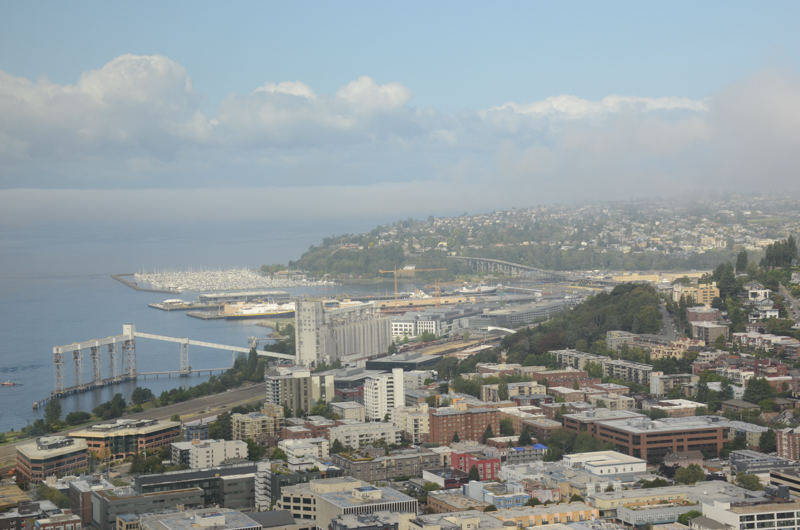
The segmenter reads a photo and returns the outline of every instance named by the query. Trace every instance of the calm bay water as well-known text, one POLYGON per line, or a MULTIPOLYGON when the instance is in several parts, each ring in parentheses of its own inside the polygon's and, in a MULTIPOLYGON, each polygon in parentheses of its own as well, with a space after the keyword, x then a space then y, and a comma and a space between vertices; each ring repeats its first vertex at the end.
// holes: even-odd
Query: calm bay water
MULTIPOLYGON (((147 307, 148 303, 163 301, 171 295, 135 291, 112 279, 110 274, 147 269, 164 269, 252 267, 296 259, 310 246, 333 234, 370 230, 379 220, 355 220, 323 225, 271 225, 265 228, 246 226, 179 228, 158 227, 0 230, 0 381, 13 380, 17 386, 0 388, 0 431, 21 428, 44 413, 32 410, 32 403, 47 396, 54 389, 53 346, 120 334, 124 323, 135 323, 138 331, 246 347, 250 335, 264 339, 271 329, 257 326, 253 321, 204 321, 188 317, 182 312, 164 312, 147 307)), ((62 400, 64 415, 73 410, 90 410, 120 391, 127 399, 135 386, 149 387, 155 394, 182 385, 192 385, 208 379, 204 376, 148 378, 74 395, 62 400)), ((137 338, 138 371, 175 370, 179 369, 179 345, 137 338)), ((231 352, 189 347, 190 364, 195 368, 213 368, 230 366, 231 352)), ((342 286, 323 294, 372 290, 368 287, 342 286)), ((65 376, 65 386, 74 385, 73 366, 68 359, 65 376)), ((88 352, 84 352, 84 382, 91 374, 88 352)), ((181 293, 181 299, 195 300, 197 293, 181 293)), ((108 360, 103 356, 104 378, 108 371, 108 360)), ((297 295, 301 289, 288 289, 297 295)))

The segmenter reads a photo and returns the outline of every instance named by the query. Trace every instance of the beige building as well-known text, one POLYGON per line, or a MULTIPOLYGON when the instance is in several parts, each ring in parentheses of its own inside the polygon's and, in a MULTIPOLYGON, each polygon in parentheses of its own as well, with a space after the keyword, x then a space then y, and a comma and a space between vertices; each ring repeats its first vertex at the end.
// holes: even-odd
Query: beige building
POLYGON ((401 431, 391 423, 377 422, 364 423, 353 420, 344 420, 340 425, 329 430, 329 439, 332 445, 337 439, 345 447, 349 446, 355 449, 371 444, 378 440, 383 439, 388 444, 395 444, 400 442, 401 438, 401 431))
POLYGON ((270 371, 265 377, 266 387, 266 403, 279 406, 287 405, 294 415, 296 409, 301 409, 307 412, 316 404, 321 401, 330 402, 334 397, 334 375, 313 375, 309 369, 304 367, 293 366, 291 367, 279 367, 270 371))
POLYGON ((606 408, 610 410, 635 410, 635 400, 631 397, 614 394, 606 394, 596 395, 587 395, 586 400, 593 405, 606 408))
POLYGON ((234 459, 248 459, 248 448, 245 442, 238 440, 231 441, 221 440, 193 440, 189 453, 190 468, 195 469, 200 469, 218 466, 227 460, 234 459))
POLYGON ((245 440, 250 439, 255 441, 264 436, 275 436, 279 434, 284 425, 284 410, 281 405, 273 404, 265 404, 260 412, 255 412, 247 414, 242 414, 236 413, 231 416, 233 440, 245 440))
POLYGON ((342 419, 350 419, 365 422, 365 406, 359 403, 351 401, 343 401, 341 402, 334 402, 330 404, 330 409, 342 419))
MULTIPOLYGON (((540 395, 545 395, 547 389, 544 385, 540 385, 535 381, 530 382, 508 383, 508 397, 505 399, 512 399, 517 396, 540 395)), ((496 402, 501 401, 499 395, 499 384, 481 385, 481 400, 487 402, 496 402)))
POLYGON ((492 513, 493 516, 504 521, 513 521, 517 527, 526 527, 544 525, 556 523, 566 524, 574 522, 587 521, 593 521, 599 518, 599 510, 580 502, 574 503, 558 504, 546 506, 502 509, 492 513))
POLYGON ((429 413, 429 408, 427 403, 422 403, 415 407, 403 407, 392 409, 390 415, 392 424, 398 428, 404 436, 415 444, 423 443, 428 441, 430 432, 429 413))
POLYGON ((710 308, 712 302, 714 298, 719 297, 719 290, 716 286, 716 281, 709 284, 687 285, 675 284, 673 288, 673 302, 679 302, 682 295, 685 299, 691 297, 697 303, 703 304, 706 308, 710 308))

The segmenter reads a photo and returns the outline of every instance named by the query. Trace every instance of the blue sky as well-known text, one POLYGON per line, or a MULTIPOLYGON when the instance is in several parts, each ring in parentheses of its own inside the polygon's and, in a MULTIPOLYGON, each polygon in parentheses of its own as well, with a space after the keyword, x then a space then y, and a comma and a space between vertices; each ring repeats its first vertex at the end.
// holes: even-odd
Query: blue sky
POLYGON ((794 185, 791 160, 800 143, 797 118, 800 2, 405 2, 401 3, 349 2, 218 3, 202 2, 70 3, 6 2, 0 14, 0 204, 53 200, 44 190, 78 190, 108 193, 178 190, 217 199, 222 188, 235 200, 237 189, 323 204, 332 196, 357 196, 369 202, 389 194, 428 210, 441 202, 413 195, 421 187, 469 203, 503 208, 508 198, 487 199, 480 189, 488 182, 501 186, 499 196, 552 200, 568 192, 577 198, 674 192, 688 185, 742 187, 754 181, 779 189, 794 185))

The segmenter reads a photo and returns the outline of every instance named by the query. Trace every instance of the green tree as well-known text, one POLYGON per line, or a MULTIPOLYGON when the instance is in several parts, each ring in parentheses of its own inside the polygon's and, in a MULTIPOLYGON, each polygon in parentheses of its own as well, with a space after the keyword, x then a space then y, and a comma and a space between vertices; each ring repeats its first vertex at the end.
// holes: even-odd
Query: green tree
POLYGON ((333 454, 337 454, 343 452, 345 449, 343 445, 340 440, 337 437, 332 443, 330 452, 333 454))
POLYGON ((702 516, 702 512, 695 510, 690 511, 679 515, 678 520, 679 523, 688 526, 689 524, 689 520, 702 516))
POLYGON ((762 401, 776 397, 776 391, 767 380, 768 379, 761 377, 763 378, 751 378, 748 382, 742 399, 753 404, 757 404, 762 401))
POLYGON ((181 419, 180 415, 176 413, 177 414, 174 414, 170 417, 170 421, 181 421, 181 419))
POLYGON ((495 436, 494 435, 491 428, 491 424, 487 424, 487 428, 484 433, 483 438, 483 443, 485 444, 489 438, 493 438, 495 436))
POLYGON ((751 475, 747 474, 743 471, 736 473, 735 480, 735 484, 738 486, 751 491, 764 491, 764 486, 756 475, 751 475))
POLYGON ((510 418, 504 418, 500 420, 500 436, 513 436, 514 434, 513 420, 510 418))
POLYGON ((680 469, 676 472, 674 477, 676 481, 685 484, 693 484, 707 480, 706 479, 706 475, 702 468, 696 464, 689 464, 689 465, 680 469))
POLYGON ((248 459, 252 461, 260 461, 266 453, 267 448, 262 446, 258 444, 254 441, 252 439, 248 438, 246 442, 248 449, 248 459))
POLYGON ((581 495, 577 494, 572 494, 569 500, 569 502, 584 502, 584 498, 581 495))
POLYGON ((483 512, 485 513, 497 511, 498 510, 496 506, 494 505, 489 505, 488 507, 484 508, 483 512))
POLYGON ((304 409, 298 407, 296 411, 295 412, 295 417, 298 418, 302 418, 305 414, 305 413, 304 409))
POLYGON ((91 418, 91 414, 86 412, 80 411, 75 411, 67 414, 65 421, 71 425, 75 425, 89 421, 91 418))
POLYGON ((642 487, 643 489, 656 488, 665 487, 669 485, 667 481, 661 478, 657 478, 650 481, 643 482, 642 487))
POLYGON ((478 468, 474 465, 470 468, 470 469, 468 477, 469 481, 479 481, 481 480, 478 468))
POLYGON ((748 264, 748 254, 746 250, 741 250, 737 256, 736 265, 736 272, 745 272, 748 264))
POLYGON ((133 404, 140 405, 150 400, 154 397, 152 391, 148 388, 137 387, 133 391, 131 395, 131 400, 133 404))
POLYGON ((704 416, 708 414, 708 409, 704 406, 699 406, 695 408, 695 416, 704 416))
POLYGON ((460 439, 458 435, 458 432, 456 431, 453 436, 452 443, 456 443, 460 442, 460 439))
POLYGON ((519 437, 517 444, 520 447, 527 447, 533 445, 533 441, 529 430, 526 425, 522 430, 519 437))
POLYGON ((604 491, 607 492, 611 492, 615 491, 614 486, 611 484, 609 484, 605 489, 604 491))
POLYGON ((232 425, 230 413, 224 412, 217 416, 217 419, 209 425, 209 437, 212 439, 232 440, 232 425))
POLYGON ((272 453, 271 460, 281 460, 288 461, 288 455, 280 448, 276 448, 274 452, 272 453))
POLYGON ((525 504, 525 506, 529 506, 534 507, 542 504, 540 500, 539 499, 535 497, 531 497, 525 504))
POLYGON ((777 443, 775 430, 771 429, 766 430, 768 431, 763 432, 759 438, 759 451, 763 453, 770 453, 776 451, 776 445, 777 443))
POLYGON ((59 422, 61 417, 62 411, 62 407, 59 399, 54 398, 49 400, 45 406, 44 412, 45 420, 48 425, 54 425, 59 422))
POLYGON ((502 381, 498 386, 498 397, 500 401, 506 401, 509 397, 509 393, 508 384, 506 381, 502 381))

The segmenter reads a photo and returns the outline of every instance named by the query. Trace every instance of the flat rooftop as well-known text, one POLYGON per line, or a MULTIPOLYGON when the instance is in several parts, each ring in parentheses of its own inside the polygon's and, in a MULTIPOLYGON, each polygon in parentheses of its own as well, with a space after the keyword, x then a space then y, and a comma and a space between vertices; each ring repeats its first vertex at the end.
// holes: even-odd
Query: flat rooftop
POLYGON ((81 438, 74 438, 69 445, 63 445, 56 447, 49 448, 39 445, 35 442, 21 445, 17 447, 17 451, 29 459, 43 459, 72 454, 78 452, 86 452, 88 447, 86 440, 81 438))
POLYGON ((317 493, 318 496, 339 507, 343 508, 399 502, 415 501, 415 499, 396 490, 386 487, 375 488, 381 491, 381 499, 359 499, 353 496, 352 491, 348 491, 325 493, 317 493))

